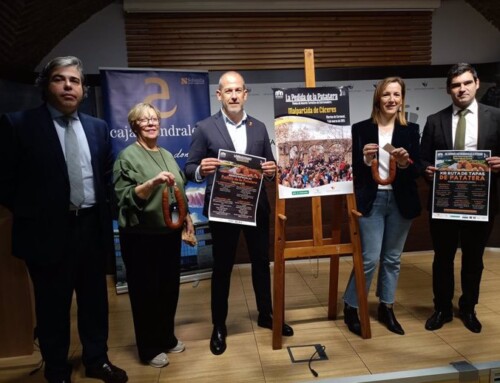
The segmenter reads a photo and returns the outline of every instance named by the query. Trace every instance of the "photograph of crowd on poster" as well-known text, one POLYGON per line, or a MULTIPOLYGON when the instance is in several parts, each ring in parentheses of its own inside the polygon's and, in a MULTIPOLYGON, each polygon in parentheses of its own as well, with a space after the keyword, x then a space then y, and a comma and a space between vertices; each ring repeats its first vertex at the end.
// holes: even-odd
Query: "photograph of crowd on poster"
POLYGON ((352 192, 352 162, 351 150, 352 144, 349 111, 349 100, 347 88, 323 87, 321 88, 306 88, 274 89, 275 121, 275 131, 279 184, 279 198, 294 198, 327 195, 346 194, 352 192))

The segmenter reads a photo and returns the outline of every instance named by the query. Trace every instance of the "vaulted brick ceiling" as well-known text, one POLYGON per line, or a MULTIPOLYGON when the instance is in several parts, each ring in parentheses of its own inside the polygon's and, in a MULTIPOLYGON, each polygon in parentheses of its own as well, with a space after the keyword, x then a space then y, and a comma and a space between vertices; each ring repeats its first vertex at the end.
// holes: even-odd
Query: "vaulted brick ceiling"
POLYGON ((68 34, 94 14, 113 2, 113 0, 8 0, 0 2, 0 78, 15 78, 33 72, 35 68, 44 57, 68 34))
MULTIPOLYGON (((32 73, 38 64, 64 37, 94 14, 113 2, 114 0, 9 0, 0 2, 0 78, 18 78, 32 73)), ((477 9, 483 16, 497 28, 500 29, 500 0, 465 0, 471 5, 477 9)))

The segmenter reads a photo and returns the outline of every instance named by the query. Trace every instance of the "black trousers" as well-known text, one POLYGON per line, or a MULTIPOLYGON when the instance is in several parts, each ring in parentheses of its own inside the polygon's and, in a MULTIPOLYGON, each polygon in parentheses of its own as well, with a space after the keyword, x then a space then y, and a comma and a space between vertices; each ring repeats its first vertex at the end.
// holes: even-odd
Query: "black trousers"
POLYGON ((455 254, 459 244, 462 250, 461 283, 462 293, 458 302, 461 310, 472 311, 478 302, 483 267, 483 254, 489 237, 493 228, 494 218, 490 217, 489 222, 475 222, 452 220, 430 219, 430 230, 434 249, 433 272, 433 289, 435 310, 452 312, 452 302, 454 294, 454 262, 455 254))
POLYGON ((174 324, 180 288, 180 270, 181 230, 166 234, 142 234, 130 233, 120 230, 120 240, 122 256, 126 267, 127 282, 132 311, 136 341, 139 357, 143 362, 147 362, 159 354, 177 345, 177 339, 174 334, 174 324))
POLYGON ((68 355, 70 344, 70 310, 74 291, 76 293, 78 326, 79 335, 82 345, 82 362, 86 366, 107 362, 108 310, 106 275, 106 256, 98 245, 102 243, 98 209, 93 207, 92 211, 70 219, 69 227, 70 231, 69 247, 65 258, 57 263, 41 264, 34 262, 27 263, 34 290, 37 331, 42 356, 45 361, 45 378, 50 379, 68 379, 71 375, 72 367, 68 360, 68 355))
POLYGON ((271 288, 269 258, 269 214, 257 214, 257 226, 238 225, 218 222, 209 222, 212 236, 214 262, 213 267, 211 290, 212 321, 214 325, 224 325, 228 314, 228 301, 231 275, 234 264, 237 246, 241 230, 245 237, 252 267, 252 282, 259 314, 267 315, 272 313, 271 288))

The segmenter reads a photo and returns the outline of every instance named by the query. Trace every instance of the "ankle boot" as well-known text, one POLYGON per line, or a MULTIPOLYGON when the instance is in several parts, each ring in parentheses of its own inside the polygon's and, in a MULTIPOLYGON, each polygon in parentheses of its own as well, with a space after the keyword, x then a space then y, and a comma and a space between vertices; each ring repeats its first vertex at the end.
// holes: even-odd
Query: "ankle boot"
POLYGON ((352 307, 345 303, 344 306, 344 321, 350 331, 355 334, 361 336, 361 326, 357 311, 357 308, 352 307))
POLYGON ((390 307, 383 303, 380 303, 378 307, 378 320, 383 324, 391 331, 395 333, 400 335, 404 335, 404 331, 402 327, 396 318, 393 310, 392 306, 390 307))

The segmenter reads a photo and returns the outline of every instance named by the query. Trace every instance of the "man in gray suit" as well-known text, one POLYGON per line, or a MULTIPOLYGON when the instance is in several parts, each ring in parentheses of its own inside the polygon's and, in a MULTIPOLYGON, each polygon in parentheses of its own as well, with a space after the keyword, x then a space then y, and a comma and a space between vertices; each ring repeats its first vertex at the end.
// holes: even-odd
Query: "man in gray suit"
MULTIPOLYGON (((186 176, 192 181, 201 182, 206 178, 207 184, 205 193, 204 214, 208 216, 208 209, 214 174, 219 165, 218 154, 219 148, 267 158, 262 167, 265 178, 271 180, 275 177, 276 167, 265 124, 246 114, 244 107, 248 94, 243 77, 239 73, 231 71, 220 76, 217 98, 221 103, 221 110, 212 116, 197 123, 192 139, 188 160, 185 167, 186 176)), ((264 188, 261 189, 257 210, 257 227, 210 221, 214 259, 211 290, 211 302, 213 329, 209 348, 216 356, 225 352, 227 331, 225 323, 228 311, 228 301, 231 273, 233 266, 240 232, 243 231, 247 244, 252 265, 252 280, 259 314, 258 326, 272 329, 272 305, 270 288, 269 245, 269 223, 270 205, 264 188)), ((293 336, 293 329, 286 324, 282 325, 282 335, 293 336)))
POLYGON ((77 111, 86 93, 82 63, 77 57, 68 56, 52 59, 42 70, 37 80, 45 103, 34 109, 10 113, 0 117, 0 203, 8 208, 13 216, 12 239, 13 255, 24 260, 33 283, 37 326, 36 332, 45 364, 45 377, 51 383, 67 383, 71 381, 72 366, 68 359, 70 343, 70 310, 74 291, 78 306, 78 328, 82 349, 82 360, 87 377, 100 379, 108 383, 125 383, 128 379, 127 374, 109 361, 107 352, 108 324, 108 310, 105 251, 109 238, 111 222, 106 190, 109 184, 112 166, 111 148, 108 127, 105 121, 77 111))
POLYGON ((498 209, 498 173, 500 169, 500 109, 480 104, 475 100, 476 92, 480 84, 476 71, 470 64, 460 63, 450 67, 447 78, 447 91, 450 95, 453 104, 441 111, 428 117, 421 141, 421 159, 425 170, 423 175, 431 183, 435 172, 435 150, 491 150, 491 156, 487 160, 491 173, 489 221, 483 222, 437 219, 432 219, 432 209, 430 209, 430 230, 434 248, 433 275, 434 312, 424 325, 427 330, 436 330, 453 319, 454 271, 454 257, 459 244, 462 252, 461 282, 462 292, 459 301, 459 315, 467 329, 477 334, 483 328, 476 315, 475 306, 478 302, 480 284, 483 267, 483 253, 493 227, 494 217, 498 209), (462 115, 465 116, 465 124, 459 123, 462 115), (463 130, 463 134, 457 133, 463 130))

